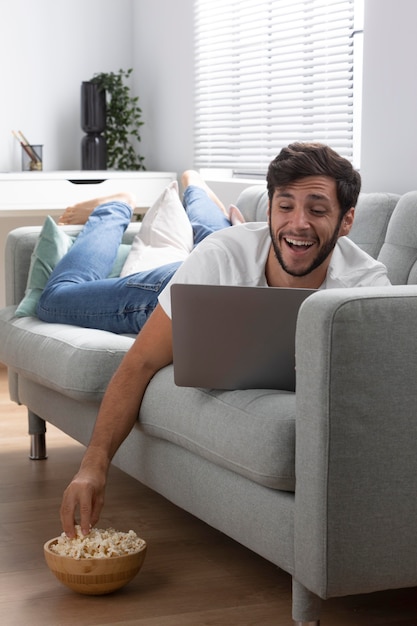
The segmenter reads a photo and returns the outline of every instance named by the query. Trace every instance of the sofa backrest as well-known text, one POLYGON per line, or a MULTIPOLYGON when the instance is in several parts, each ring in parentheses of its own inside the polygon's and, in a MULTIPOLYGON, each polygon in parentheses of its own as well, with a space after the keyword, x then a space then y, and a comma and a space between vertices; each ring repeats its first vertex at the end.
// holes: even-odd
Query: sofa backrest
POLYGON ((388 226, 391 216, 400 197, 399 195, 387 193, 378 193, 361 193, 357 203, 353 225, 348 236, 353 241, 362 249, 375 259, 377 258, 385 239, 388 226))
POLYGON ((384 243, 378 256, 378 260, 385 264, 388 270, 388 274, 390 279, 393 284, 417 284, 417 191, 411 191, 401 196, 391 217, 388 227, 384 243))
MULTIPOLYGON (((356 207, 354 223, 349 236, 357 245, 376 259, 384 242, 388 225, 393 211, 400 197, 399 195, 387 193, 361 193, 356 207)), ((247 221, 262 221, 266 220, 268 201, 267 191, 263 186, 255 185, 247 188, 238 196, 237 205, 247 221)))
POLYGON ((239 196, 236 203, 247 222, 266 221, 267 217, 268 199, 266 188, 261 185, 252 185, 242 191, 239 196))
MULTIPOLYGON (((412 191, 400 196, 394 194, 380 193, 361 194, 356 208, 354 224, 349 237, 363 249, 386 265, 390 279, 393 284, 417 284, 417 191, 412 191)), ((38 237, 41 227, 22 227, 9 233, 6 243, 5 257, 6 277, 6 305, 17 304, 24 296, 32 253, 38 237)), ((265 187, 257 184, 246 188, 240 195, 236 202, 247 221, 266 221, 268 199, 265 187)), ((127 228, 123 238, 123 243, 131 243, 138 228, 138 224, 134 223, 127 228)), ((63 227, 69 235, 77 235, 81 227, 75 226, 63 227)))

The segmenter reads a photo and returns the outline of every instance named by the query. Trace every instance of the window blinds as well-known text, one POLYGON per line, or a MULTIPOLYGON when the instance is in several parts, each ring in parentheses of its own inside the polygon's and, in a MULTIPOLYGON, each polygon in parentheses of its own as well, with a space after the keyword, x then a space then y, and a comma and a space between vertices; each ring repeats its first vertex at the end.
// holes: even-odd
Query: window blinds
POLYGON ((196 46, 195 159, 197 167, 229 168, 242 174, 264 173, 270 161, 282 147, 294 141, 319 141, 327 143, 344 156, 351 159, 353 152, 353 56, 354 0, 196 0, 195 19, 195 42, 196 46))

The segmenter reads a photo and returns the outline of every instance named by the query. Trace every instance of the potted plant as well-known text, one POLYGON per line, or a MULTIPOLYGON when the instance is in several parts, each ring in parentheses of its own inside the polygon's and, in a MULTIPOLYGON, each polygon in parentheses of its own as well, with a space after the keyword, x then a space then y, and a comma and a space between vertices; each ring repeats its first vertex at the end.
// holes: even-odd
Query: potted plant
POLYGON ((129 69, 125 71, 121 69, 116 73, 112 72, 95 74, 89 82, 97 86, 100 92, 105 92, 106 122, 103 135, 106 141, 107 159, 107 167, 118 170, 145 170, 144 157, 138 155, 132 143, 132 139, 141 140, 139 130, 143 123, 141 119, 142 112, 138 105, 139 98, 131 95, 129 86, 124 82, 129 79, 133 70, 129 69))

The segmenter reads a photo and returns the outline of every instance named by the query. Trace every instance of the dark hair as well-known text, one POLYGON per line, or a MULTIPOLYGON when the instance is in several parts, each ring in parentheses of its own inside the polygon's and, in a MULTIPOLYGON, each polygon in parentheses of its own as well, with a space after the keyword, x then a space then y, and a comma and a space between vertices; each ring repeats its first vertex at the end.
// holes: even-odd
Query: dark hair
POLYGON ((275 159, 269 165, 267 176, 267 187, 270 204, 276 188, 285 186, 307 176, 327 176, 333 178, 336 182, 338 200, 342 216, 352 207, 356 206, 361 186, 361 178, 359 172, 354 169, 351 163, 328 146, 320 143, 302 143, 296 142, 282 149, 275 159))

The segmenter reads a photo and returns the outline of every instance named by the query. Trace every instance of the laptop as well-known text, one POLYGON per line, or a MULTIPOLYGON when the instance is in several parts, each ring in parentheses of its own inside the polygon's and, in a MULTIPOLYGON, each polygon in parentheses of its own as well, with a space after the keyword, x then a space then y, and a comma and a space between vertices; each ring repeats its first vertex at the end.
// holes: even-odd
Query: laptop
POLYGON ((298 311, 303 301, 317 290, 281 288, 182 284, 174 284, 171 288, 174 381, 179 386, 224 389, 266 388, 295 391, 295 334, 298 311))

